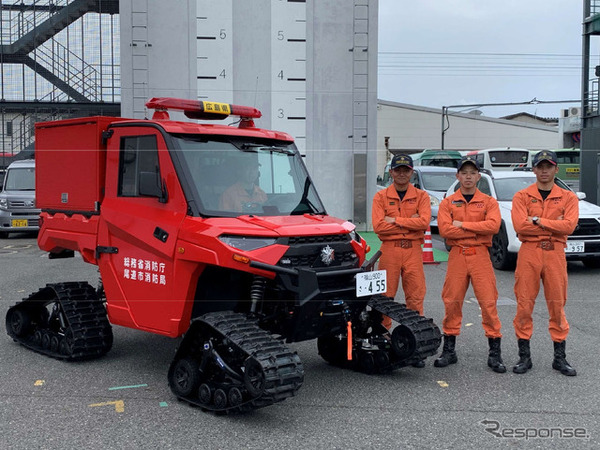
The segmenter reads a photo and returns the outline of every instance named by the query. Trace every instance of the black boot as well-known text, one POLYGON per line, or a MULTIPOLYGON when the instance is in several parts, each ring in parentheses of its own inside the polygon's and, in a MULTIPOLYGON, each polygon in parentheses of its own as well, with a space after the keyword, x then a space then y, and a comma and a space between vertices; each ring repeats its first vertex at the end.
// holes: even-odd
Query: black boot
POLYGON ((412 367, 419 368, 424 368, 425 366, 425 360, 420 360, 412 364, 412 367))
POLYGON ((552 365, 553 369, 558 370, 564 375, 569 376, 576 376, 576 371, 566 360, 565 348, 566 346, 566 340, 561 342, 554 342, 554 359, 552 365))
POLYGON ((434 362, 434 367, 445 367, 451 364, 455 364, 458 360, 455 349, 456 336, 444 335, 444 341, 442 354, 434 362))
POLYGON ((532 363, 530 351, 530 341, 526 339, 518 339, 519 358, 520 358, 516 365, 513 368, 513 372, 519 374, 524 374, 528 370, 532 368, 532 363))
POLYGON ((489 355, 487 364, 494 372, 501 373, 505 373, 507 369, 502 360, 501 355, 501 338, 488 338, 489 346, 489 355))

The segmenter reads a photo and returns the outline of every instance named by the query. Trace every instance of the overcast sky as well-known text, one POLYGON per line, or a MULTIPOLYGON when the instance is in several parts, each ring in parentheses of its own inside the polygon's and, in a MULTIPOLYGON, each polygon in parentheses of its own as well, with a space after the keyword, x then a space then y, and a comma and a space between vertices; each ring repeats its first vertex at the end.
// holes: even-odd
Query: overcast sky
MULTIPOLYGON (((450 105, 492 103, 525 102, 534 99, 549 101, 579 99, 581 95, 581 64, 583 0, 379 0, 378 99, 439 108, 450 105)), ((478 108, 487 116, 497 117, 524 111, 544 117, 558 117, 561 110, 574 104, 553 104, 478 108)))

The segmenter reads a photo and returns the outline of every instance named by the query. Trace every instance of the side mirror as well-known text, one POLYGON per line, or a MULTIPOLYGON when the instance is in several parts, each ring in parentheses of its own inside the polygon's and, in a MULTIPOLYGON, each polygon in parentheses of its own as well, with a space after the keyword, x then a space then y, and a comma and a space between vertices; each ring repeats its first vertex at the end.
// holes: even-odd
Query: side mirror
POLYGON ((166 190, 160 181, 159 173, 153 172, 140 172, 139 187, 139 195, 153 197, 157 197, 161 203, 166 203, 167 197, 166 190))
POLYGON ((576 195, 579 200, 584 200, 586 197, 586 193, 582 192, 576 192, 576 195))

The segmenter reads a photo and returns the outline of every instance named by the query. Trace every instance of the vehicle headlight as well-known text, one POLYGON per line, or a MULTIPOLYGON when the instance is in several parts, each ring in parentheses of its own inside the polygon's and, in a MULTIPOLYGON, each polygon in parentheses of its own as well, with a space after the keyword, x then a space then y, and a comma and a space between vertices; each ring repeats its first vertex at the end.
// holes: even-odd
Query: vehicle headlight
POLYGON ((0 198, 0 208, 5 209, 9 208, 8 207, 8 200, 5 198, 0 198))
POLYGON ((432 207, 441 205, 440 204, 440 200, 436 197, 430 194, 429 193, 430 200, 430 204, 432 207))
POLYGON ((224 235, 219 237, 219 240, 227 245, 243 251, 250 251, 272 245, 276 242, 276 238, 249 237, 240 236, 224 235))

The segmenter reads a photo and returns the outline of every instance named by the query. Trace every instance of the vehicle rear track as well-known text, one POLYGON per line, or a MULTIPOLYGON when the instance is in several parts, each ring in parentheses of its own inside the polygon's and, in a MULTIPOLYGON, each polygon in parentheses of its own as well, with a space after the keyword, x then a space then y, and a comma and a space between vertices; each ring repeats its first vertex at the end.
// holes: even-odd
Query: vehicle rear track
POLYGON ((110 350, 113 340, 112 329, 107 317, 104 305, 97 297, 95 289, 85 282, 67 282, 48 285, 10 308, 6 317, 6 325, 9 336, 22 345, 35 351, 57 359, 73 361, 100 357, 110 350))

